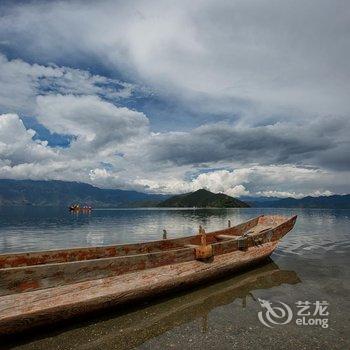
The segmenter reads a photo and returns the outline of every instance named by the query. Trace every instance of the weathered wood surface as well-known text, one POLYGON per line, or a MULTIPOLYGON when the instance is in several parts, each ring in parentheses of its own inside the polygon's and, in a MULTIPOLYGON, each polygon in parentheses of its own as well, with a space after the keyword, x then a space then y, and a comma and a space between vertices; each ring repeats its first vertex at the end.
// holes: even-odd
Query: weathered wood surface
MULTIPOLYGON (((222 234, 228 230, 221 230, 213 233, 203 234, 182 239, 174 240, 165 246, 169 249, 160 250, 160 244, 165 241, 157 241, 154 248, 150 243, 141 246, 136 244, 132 245, 134 250, 147 253, 129 255, 121 254, 113 257, 75 261, 60 263, 38 264, 39 265, 13 267, 0 269, 0 296, 10 294, 30 291, 78 282, 107 277, 156 267, 199 259, 232 252, 239 249, 239 243, 236 235, 222 234), (194 240, 196 244, 185 244, 194 240), (179 241, 186 245, 180 246, 179 241), (212 244, 206 245, 209 240, 212 244), (227 238, 222 241, 222 237, 227 238)), ((279 225, 268 220, 261 225, 256 222, 256 226, 245 225, 244 229, 254 233, 245 238, 247 247, 271 241, 277 240, 294 226, 293 220, 286 221, 279 225), (266 225, 276 225, 267 231, 266 225)), ((131 251, 130 245, 117 247, 119 251, 131 251)))
POLYGON ((176 239, 144 243, 113 246, 54 251, 1 255, 0 260, 0 314, 0 333, 11 332, 81 314, 112 305, 116 305, 128 301, 149 296, 178 287, 189 285, 253 264, 271 254, 280 239, 293 228, 297 217, 288 218, 277 216, 262 216, 237 226, 205 234, 202 229, 200 235, 176 239), (219 238, 224 235, 225 241, 219 238), (205 258, 205 261, 195 260, 205 258))
MULTIPOLYGON (((131 244, 125 244, 108 246, 90 247, 67 249, 32 252, 0 254, 0 268, 5 268, 36 265, 54 263, 58 263, 74 261, 88 260, 111 257, 149 253, 179 248, 187 244, 200 244, 198 236, 190 236, 188 237, 169 239, 165 239, 157 241, 131 244)), ((208 243, 216 242, 215 237, 219 233, 223 234, 239 235, 257 225, 260 217, 258 217, 239 225, 222 230, 209 233, 206 234, 208 243)))
POLYGON ((300 279, 295 272, 281 269, 274 263, 267 263, 237 276, 222 280, 210 285, 204 285, 203 288, 193 289, 179 297, 162 299, 160 303, 150 303, 147 307, 138 309, 136 313, 134 308, 127 308, 128 312, 124 314, 123 311, 113 310, 105 317, 91 318, 91 322, 86 323, 82 326, 74 328, 63 324, 59 332, 55 332, 53 337, 50 336, 54 331, 45 332, 45 337, 41 337, 39 332, 32 333, 31 343, 25 345, 31 350, 44 349, 76 349, 83 350, 102 349, 106 350, 111 349, 126 350, 139 346, 149 339, 156 337, 182 324, 206 318, 211 311, 223 305, 229 304, 238 299, 242 300, 243 307, 245 298, 249 298, 256 289, 267 289, 284 284, 295 284, 300 283, 300 279), (35 340, 37 334, 41 338, 35 340), (94 334, 93 339, 90 334, 94 334))
POLYGON ((106 246, 79 248, 45 251, 22 253, 13 253, 0 255, 0 268, 6 268, 56 263, 71 262, 76 261, 123 256, 150 253, 173 249, 181 247, 175 240, 164 240, 160 241, 141 243, 106 246))
POLYGON ((173 264, 181 262, 190 261, 195 259, 195 253, 193 249, 189 248, 183 248, 181 249, 153 253, 119 257, 105 258, 64 263, 39 265, 26 267, 4 269, 0 270, 0 296, 5 295, 53 287, 67 284, 112 276, 116 276, 135 271, 153 268, 160 266, 173 264))
MULTIPOLYGON (((231 303, 237 298, 241 298, 243 306, 247 297, 252 296, 251 292, 256 289, 266 289, 278 286, 284 283, 293 284, 299 283, 300 280, 294 271, 284 271, 277 268, 272 270, 269 264, 242 276, 234 284, 230 284, 226 287, 222 286, 212 285, 212 291, 207 291, 204 296, 201 291, 195 292, 186 300, 174 300, 171 306, 166 304, 162 313, 158 309, 153 313, 149 310, 146 311, 144 317, 133 318, 129 324, 129 328, 124 328, 122 333, 116 334, 107 333, 93 340, 85 341, 83 346, 84 350, 100 348, 111 349, 126 350, 140 345, 149 339, 162 334, 171 329, 185 323, 200 319, 205 320, 212 309, 231 303)), ((80 336, 81 341, 84 336, 80 336)))
POLYGON ((52 288, 4 296, 0 298, 0 334, 5 334, 26 329, 35 326, 54 322, 103 308, 112 306, 161 293, 177 287, 183 287, 225 274, 250 265, 270 255, 276 246, 278 242, 271 242, 258 247, 250 247, 247 252, 240 251, 216 256, 212 262, 206 263, 195 260, 126 274, 117 276, 83 282, 52 288))

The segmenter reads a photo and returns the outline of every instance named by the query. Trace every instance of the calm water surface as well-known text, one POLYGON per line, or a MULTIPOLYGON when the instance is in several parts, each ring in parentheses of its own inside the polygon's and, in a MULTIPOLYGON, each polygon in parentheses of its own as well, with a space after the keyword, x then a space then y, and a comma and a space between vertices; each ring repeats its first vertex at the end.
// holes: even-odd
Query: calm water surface
POLYGON ((65 210, 49 208, 0 208, 0 253, 112 244, 160 239, 164 227, 171 238, 195 233, 200 223, 208 231, 225 227, 229 218, 234 225, 261 214, 299 215, 296 226, 281 242, 269 262, 262 266, 216 282, 138 305, 111 310, 100 315, 0 343, 0 348, 31 349, 183 349, 350 349, 350 281, 350 247, 349 210, 236 209, 204 210, 151 210, 147 209, 127 210, 95 210, 89 215, 68 214, 65 210), (319 325, 299 325, 295 324, 298 301, 326 301, 330 304, 326 310, 329 327, 324 329, 319 325), (288 324, 266 327, 258 320, 258 313, 262 310, 258 298, 277 303, 281 301, 292 308, 293 318, 288 324))

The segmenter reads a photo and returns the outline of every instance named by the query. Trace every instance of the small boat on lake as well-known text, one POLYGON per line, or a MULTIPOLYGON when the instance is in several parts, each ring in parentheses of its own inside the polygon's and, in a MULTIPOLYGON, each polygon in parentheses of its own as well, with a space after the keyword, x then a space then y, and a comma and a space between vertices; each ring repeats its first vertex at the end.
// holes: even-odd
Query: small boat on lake
POLYGON ((68 208, 69 211, 72 212, 90 212, 92 211, 92 207, 90 206, 84 205, 86 206, 81 206, 78 204, 73 204, 75 205, 70 205, 68 208))
POLYGON ((150 242, 107 246, 68 249, 39 252, 0 254, 0 334, 8 334, 81 315, 101 309, 107 308, 142 299, 150 298, 165 292, 191 286, 203 281, 217 278, 263 261, 273 252, 281 238, 294 227, 296 216, 288 218, 280 216, 260 216, 239 225, 208 233, 200 227, 199 234, 182 238, 168 239, 166 230, 162 240, 150 242))

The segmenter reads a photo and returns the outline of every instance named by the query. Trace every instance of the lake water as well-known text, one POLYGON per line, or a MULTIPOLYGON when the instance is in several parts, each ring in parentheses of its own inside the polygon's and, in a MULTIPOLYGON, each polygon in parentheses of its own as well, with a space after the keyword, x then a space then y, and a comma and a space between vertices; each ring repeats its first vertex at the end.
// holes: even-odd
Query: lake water
MULTIPOLYGON (((262 266, 195 288, 130 307, 121 308, 61 326, 9 340, 0 344, 0 348, 33 349, 199 349, 350 349, 350 343, 350 233, 349 210, 262 209, 172 210, 135 209, 131 210, 96 210, 88 215, 71 214, 62 209, 50 208, 0 208, 0 253, 110 244, 160 239, 165 227, 170 238, 196 233, 199 223, 208 231, 224 228, 229 218, 234 225, 261 214, 299 215, 296 226, 281 242, 269 261, 262 266), (286 304, 292 312, 292 319, 287 324, 272 324, 266 317, 266 313, 260 314, 268 327, 259 320, 259 312, 263 311, 258 299, 268 300, 274 306, 286 304), (302 312, 308 316, 298 316, 300 302, 310 302, 309 309, 302 312), (323 328, 321 322, 328 325, 323 328), (324 301, 329 305, 322 306, 324 301)), ((285 319, 273 318, 275 322, 280 323, 285 319)))

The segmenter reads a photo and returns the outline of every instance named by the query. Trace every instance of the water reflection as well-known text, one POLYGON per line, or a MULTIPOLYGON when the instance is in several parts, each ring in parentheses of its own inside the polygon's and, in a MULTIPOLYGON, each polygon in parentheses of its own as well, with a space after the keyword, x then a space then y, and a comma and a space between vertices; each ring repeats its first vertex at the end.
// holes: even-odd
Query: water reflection
POLYGON ((71 325, 59 330, 53 338, 51 334, 40 334, 41 339, 30 338, 23 338, 24 344, 15 349, 103 349, 129 349, 140 345, 148 340, 156 337, 180 325, 186 324, 195 320, 200 320, 200 328, 199 332, 206 333, 208 328, 208 316, 214 310, 222 306, 227 305, 239 300, 243 309, 248 298, 255 300, 254 291, 259 290, 265 290, 285 284, 293 285, 299 283, 300 279, 294 271, 282 270, 270 259, 266 264, 257 268, 218 282, 199 287, 188 292, 184 292, 177 296, 172 295, 147 305, 138 305, 133 309, 129 307, 122 310, 117 310, 106 315, 96 317, 78 325, 71 325))
POLYGON ((103 245, 155 240, 162 238, 163 229, 167 229, 169 238, 190 235, 196 233, 200 224, 208 231, 226 227, 229 218, 233 225, 249 219, 262 213, 259 209, 248 210, 242 209, 183 209, 177 209, 173 210, 165 209, 108 210, 95 210, 87 215, 74 214, 70 213, 64 208, 19 207, 15 209, 0 207, 0 253, 9 252, 52 249, 98 245, 103 245))
POLYGON ((0 207, 0 253, 9 252, 52 249, 146 241, 162 239, 163 229, 167 229, 169 238, 184 236, 196 233, 200 224, 208 231, 215 230, 226 227, 228 218, 235 225, 262 214, 299 215, 295 228, 283 239, 282 244, 288 242, 288 246, 284 246, 283 253, 298 254, 305 251, 324 256, 324 250, 333 251, 344 251, 349 249, 349 211, 343 210, 318 210, 250 208, 224 209, 174 209, 100 210, 95 210, 89 215, 71 214, 64 208, 34 208, 28 207, 8 208, 0 207))

